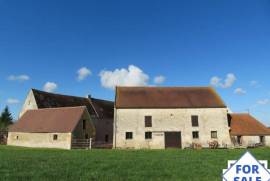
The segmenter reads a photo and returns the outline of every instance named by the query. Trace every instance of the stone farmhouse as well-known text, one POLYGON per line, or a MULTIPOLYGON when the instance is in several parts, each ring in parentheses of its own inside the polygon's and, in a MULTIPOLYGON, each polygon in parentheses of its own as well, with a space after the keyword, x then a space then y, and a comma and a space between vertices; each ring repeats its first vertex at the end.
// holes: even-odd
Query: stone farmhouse
POLYGON ((241 116, 234 114, 228 115, 228 108, 213 88, 209 87, 116 87, 114 123, 114 140, 113 142, 114 148, 154 149, 175 148, 188 148, 195 144, 204 147, 209 147, 210 143, 217 142, 219 146, 227 148, 237 146, 245 146, 254 145, 259 143, 270 144, 270 140, 268 140, 269 130, 263 125, 249 115, 241 116), (238 140, 239 145, 235 140, 238 140))
MULTIPOLYGON (((32 110, 48 108, 56 108, 69 107, 86 106, 87 110, 90 115, 90 117, 94 124, 96 132, 95 131, 95 136, 93 139, 95 146, 99 147, 112 147, 113 133, 113 117, 114 103, 110 101, 92 98, 91 96, 85 97, 80 97, 50 93, 34 89, 31 89, 27 96, 21 111, 18 122, 20 122, 20 118, 29 110, 32 110)), ((39 125, 42 126, 44 125, 39 125)))
POLYGON ((192 143, 200 144, 206 148, 211 141, 217 140, 223 148, 231 146, 231 141, 229 132, 228 117, 228 110, 225 104, 212 87, 205 87, 121 87, 117 87, 115 100, 114 145, 115 148, 153 148, 157 149, 170 148, 183 148, 190 147, 192 143))
POLYGON ((209 87, 116 87, 115 98, 115 102, 87 97, 80 97, 50 93, 34 89, 31 89, 26 98, 17 123, 10 127, 8 135, 8 144, 17 146, 59 148, 68 149, 75 148, 79 140, 93 140, 92 145, 94 147, 124 149, 142 149, 191 148, 195 146, 208 148, 215 144, 222 148, 270 146, 270 129, 265 126, 249 114, 239 114, 229 113, 225 103, 213 88, 209 87))
POLYGON ((85 106, 80 107, 49 108, 33 110, 29 110, 25 112, 17 123, 13 125, 9 128, 8 139, 8 145, 31 147, 60 148, 65 149, 72 149, 72 143, 74 139, 87 139, 95 136, 95 127, 85 106))

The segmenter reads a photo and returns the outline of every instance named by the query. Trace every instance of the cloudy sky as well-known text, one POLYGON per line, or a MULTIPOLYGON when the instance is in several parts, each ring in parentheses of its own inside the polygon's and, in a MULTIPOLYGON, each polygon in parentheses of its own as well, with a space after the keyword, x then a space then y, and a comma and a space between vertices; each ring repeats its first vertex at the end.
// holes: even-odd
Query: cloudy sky
POLYGON ((270 2, 266 0, 256 1, 236 0, 204 1, 195 1, 191 0, 178 2, 153 0, 145 1, 110 1, 70 1, 66 0, 48 1, 27 0, 23 1, 15 1, 0 0, 0 110, 7 104, 16 118, 30 87, 51 92, 83 96, 90 94, 94 97, 113 100, 114 96, 113 90, 116 85, 141 86, 214 86, 233 112, 245 112, 249 111, 258 118, 270 126, 270 11, 270 2))

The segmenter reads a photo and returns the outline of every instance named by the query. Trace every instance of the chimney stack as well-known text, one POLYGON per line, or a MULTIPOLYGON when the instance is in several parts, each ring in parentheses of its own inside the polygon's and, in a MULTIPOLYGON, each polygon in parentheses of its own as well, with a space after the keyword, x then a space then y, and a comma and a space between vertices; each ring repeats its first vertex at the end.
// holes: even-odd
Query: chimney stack
POLYGON ((89 99, 91 99, 91 95, 89 93, 87 97, 89 99))

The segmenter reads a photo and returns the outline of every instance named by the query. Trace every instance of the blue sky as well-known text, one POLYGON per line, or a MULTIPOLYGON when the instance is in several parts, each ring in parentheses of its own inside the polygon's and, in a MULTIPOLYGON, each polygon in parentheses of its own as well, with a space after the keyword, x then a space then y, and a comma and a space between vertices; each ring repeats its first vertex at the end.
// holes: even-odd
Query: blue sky
POLYGON ((49 82, 46 89, 59 93, 83 96, 90 94, 94 97, 114 100, 114 93, 112 89, 115 84, 126 85, 192 86, 214 86, 230 108, 236 112, 245 112, 249 109, 252 114, 270 126, 270 81, 269 77, 270 57, 270 1, 225 0, 183 1, 162 1, 156 0, 142 1, 138 0, 134 1, 70 1, 66 0, 30 1, 0 0, 0 110, 8 104, 16 118, 24 100, 30 88, 44 89, 44 85, 49 82), (80 72, 81 80, 78 80, 78 70, 84 67, 80 72))

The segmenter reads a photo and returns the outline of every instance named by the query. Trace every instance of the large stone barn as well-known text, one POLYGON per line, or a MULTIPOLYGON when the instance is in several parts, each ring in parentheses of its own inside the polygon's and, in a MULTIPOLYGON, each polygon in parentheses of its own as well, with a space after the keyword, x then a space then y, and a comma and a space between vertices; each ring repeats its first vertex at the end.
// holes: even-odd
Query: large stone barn
POLYGON ((174 148, 186 148, 192 145, 200 145, 203 147, 209 147, 210 143, 217 142, 222 147, 231 147, 231 141, 229 132, 228 113, 228 108, 213 88, 209 87, 116 87, 115 104, 114 127, 114 141, 113 143, 115 148, 129 148, 142 149, 149 148, 153 149, 174 148))
POLYGON ((51 108, 32 110, 26 111, 14 125, 10 126, 8 136, 8 145, 28 147, 58 148, 65 149, 72 149, 73 143, 79 140, 83 140, 88 139, 95 136, 95 128, 90 116, 85 106, 80 107, 51 108))
POLYGON ((235 147, 247 147, 266 146, 270 146, 270 132, 269 128, 268 128, 255 118, 249 114, 230 114, 231 129, 230 133, 232 137, 232 141, 235 147))
POLYGON ((108 147, 112 147, 113 133, 113 122, 114 102, 110 101, 99 99, 94 98, 90 96, 86 97, 80 97, 65 95, 58 94, 46 92, 34 89, 31 89, 27 96, 22 109, 20 113, 20 117, 28 110, 38 109, 51 108, 69 107, 82 106, 86 106, 91 118, 94 123, 96 131, 94 142, 95 146, 108 147))

